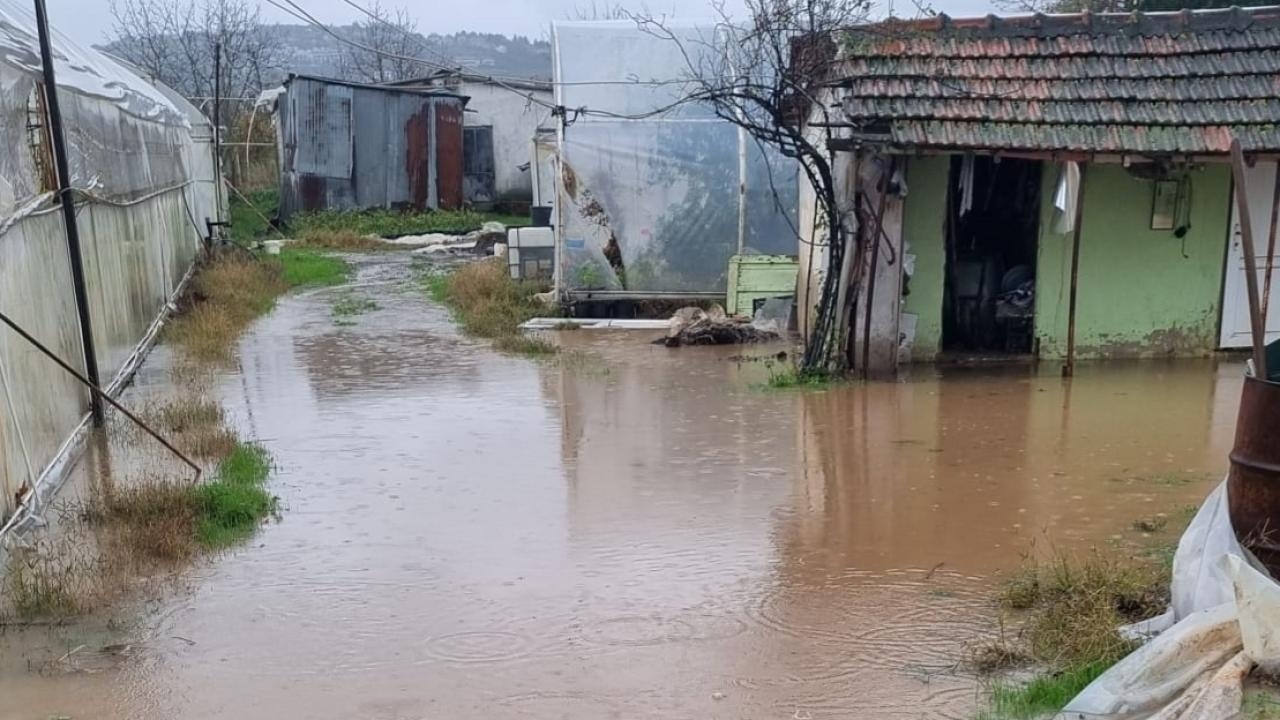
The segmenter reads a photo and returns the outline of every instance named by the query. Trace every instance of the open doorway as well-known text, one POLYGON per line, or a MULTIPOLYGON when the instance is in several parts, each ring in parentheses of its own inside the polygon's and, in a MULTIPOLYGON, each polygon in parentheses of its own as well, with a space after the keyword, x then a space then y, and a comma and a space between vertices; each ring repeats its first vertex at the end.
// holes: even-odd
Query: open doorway
POLYGON ((943 350, 957 353, 1028 354, 1033 352, 1035 278, 1042 169, 1040 161, 970 156, 954 156, 950 167, 946 235, 946 288, 943 317, 943 350))

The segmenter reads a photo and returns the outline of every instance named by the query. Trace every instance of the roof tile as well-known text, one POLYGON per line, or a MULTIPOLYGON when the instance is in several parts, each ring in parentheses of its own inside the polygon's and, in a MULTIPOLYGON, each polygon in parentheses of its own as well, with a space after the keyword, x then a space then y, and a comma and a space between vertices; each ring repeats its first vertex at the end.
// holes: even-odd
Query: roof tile
POLYGON ((855 126, 885 128, 895 144, 964 149, 1065 150, 1148 153, 1225 153, 1231 136, 1238 137, 1247 150, 1280 152, 1280 8, 1234 9, 1168 13, 1100 14, 953 19, 944 16, 924 21, 888 21, 848 31, 839 68, 844 114, 855 126))

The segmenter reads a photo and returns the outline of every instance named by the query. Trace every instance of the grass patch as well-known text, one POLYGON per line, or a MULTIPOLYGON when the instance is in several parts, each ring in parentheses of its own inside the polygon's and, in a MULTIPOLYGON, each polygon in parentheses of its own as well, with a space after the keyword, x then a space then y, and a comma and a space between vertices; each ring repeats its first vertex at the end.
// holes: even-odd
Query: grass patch
POLYGON ((33 547, 12 549, 7 565, 3 588, 8 614, 22 620, 65 617, 78 611, 85 599, 85 584, 89 575, 83 561, 66 543, 58 547, 42 540, 33 547))
POLYGON ((244 201, 235 193, 230 193, 228 201, 231 226, 229 231, 231 239, 238 244, 246 246, 273 233, 270 226, 263 217, 270 218, 275 217, 279 208, 279 190, 273 188, 246 193, 246 195, 252 206, 244 201))
POLYGON ((467 334, 492 340, 498 351, 528 355, 549 355, 557 352, 557 346, 545 340, 523 334, 518 326, 531 318, 550 313, 550 309, 533 296, 547 288, 538 284, 512 280, 504 258, 492 258, 461 266, 448 275, 429 275, 424 278, 424 287, 431 296, 449 307, 467 334))
POLYGON ((295 245, 309 248, 345 251, 363 251, 393 249, 397 247, 374 236, 360 234, 345 230, 335 230, 311 229, 301 234, 295 245))
POLYGON ((278 263, 257 260, 247 253, 227 251, 214 256, 201 267, 193 280, 191 289, 181 302, 179 312, 166 329, 165 339, 196 360, 203 362, 226 362, 234 351, 235 341, 251 321, 273 308, 277 297, 289 288, 278 263))
POLYGON ((769 377, 764 384, 764 388, 778 390, 798 389, 823 390, 844 382, 844 378, 829 372, 820 370, 801 370, 792 365, 780 367, 771 362, 766 362, 766 367, 769 372, 769 377))
POLYGON ((204 548, 217 549, 232 545, 251 535, 262 520, 275 511, 277 500, 262 487, 271 470, 271 458, 262 446, 242 443, 234 452, 220 463, 215 480, 195 487, 193 501, 199 514, 195 530, 196 539, 204 548))
POLYGON ((350 274, 350 265, 339 258, 311 249, 284 247, 279 257, 284 282, 290 287, 327 286, 337 285, 346 281, 350 274))
POLYGON ((496 221, 507 227, 527 226, 531 223, 527 216, 476 212, 469 210, 450 211, 402 212, 385 209, 372 209, 361 211, 322 211, 303 214, 291 219, 291 227, 297 236, 304 237, 318 232, 339 233, 390 238, 429 233, 463 234, 480 229, 485 222, 496 221))
POLYGON ((379 304, 369 298, 358 295, 353 292, 347 292, 338 296, 331 305, 331 315, 336 319, 346 319, 379 309, 379 304))
POLYGON ((1048 670, 1021 686, 998 681, 991 688, 989 710, 980 717, 992 720, 1022 720, 1058 710, 1095 678, 1134 649, 1136 644, 1119 636, 1118 627, 1153 617, 1168 607, 1171 575, 1171 553, 1165 552, 1120 556, 1095 550, 1081 557, 1055 555, 1040 563, 1030 559, 1007 581, 999 598, 1002 608, 1021 622, 1016 638, 1009 640, 1002 631, 998 639, 971 649, 971 661, 979 671, 990 672, 1026 661, 1048 670))
MULTIPOLYGON (((236 448, 238 441, 236 434, 226 425, 224 411, 220 404, 200 394, 193 394, 178 397, 165 403, 147 408, 143 414, 147 421, 186 454, 205 459, 226 457, 236 448)), ((137 429, 129 424, 130 432, 137 429)))
POLYGON ((1094 662, 1114 663, 1132 650, 1135 645, 1119 636, 1118 626, 1154 617, 1164 610, 1169 601, 1170 566, 1156 557, 1120 558, 1094 551, 1080 560, 1061 556, 1027 568, 1011 583, 1002 598, 1002 604, 1011 609, 1024 608, 1027 614, 1022 634, 1029 656, 1051 666, 1066 666, 1094 662))
POLYGON ((1057 712, 1110 666, 1110 662, 1094 661, 1069 665, 1063 669, 1040 676, 1023 685, 1012 685, 998 684, 991 689, 990 708, 979 716, 983 720, 1028 720, 1057 712))
POLYGON ((87 523, 107 529, 133 560, 172 562, 187 560, 203 549, 221 549, 248 537, 263 519, 275 511, 276 501, 263 487, 271 468, 270 456, 258 445, 240 443, 219 465, 212 479, 195 485, 168 479, 155 479, 117 488, 105 488, 96 493, 80 513, 87 523))

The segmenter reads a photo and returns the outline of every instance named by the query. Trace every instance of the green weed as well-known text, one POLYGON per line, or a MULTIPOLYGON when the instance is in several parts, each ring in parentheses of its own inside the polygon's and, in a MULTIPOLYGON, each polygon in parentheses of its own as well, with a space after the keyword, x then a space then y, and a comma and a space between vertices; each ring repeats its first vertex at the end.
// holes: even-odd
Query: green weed
POLYGON ((1058 711, 1113 663, 1105 661, 1092 661, 1069 665, 1061 670, 1037 677, 1023 685, 997 684, 990 689, 990 708, 979 716, 983 720, 1028 720, 1058 711))
POLYGON ((351 292, 347 292, 337 297, 331 305, 331 315, 336 319, 349 318, 379 309, 379 305, 371 299, 351 292))
POLYGON ((291 287, 318 286, 328 286, 341 284, 349 278, 350 266, 339 258, 313 250, 285 247, 279 256, 285 282, 291 287))
POLYGON ((230 235, 233 241, 241 245, 248 245, 272 233, 270 227, 263 217, 270 218, 275 216, 279 207, 279 191, 275 188, 246 193, 247 197, 252 206, 244 201, 235 193, 231 193, 228 199, 230 225, 230 235))
POLYGON ((277 500, 262 487, 271 470, 270 454, 263 447, 253 444, 241 444, 234 452, 219 464, 216 479, 193 488, 193 500, 199 514, 194 535, 203 547, 215 549, 226 547, 242 540, 252 534, 262 520, 275 511, 277 500))
POLYGON ((844 382, 844 378, 825 371, 813 370, 802 370, 791 365, 786 366, 779 369, 773 362, 767 362, 766 367, 769 372, 769 377, 764 386, 768 389, 780 390, 795 389, 822 390, 844 382))

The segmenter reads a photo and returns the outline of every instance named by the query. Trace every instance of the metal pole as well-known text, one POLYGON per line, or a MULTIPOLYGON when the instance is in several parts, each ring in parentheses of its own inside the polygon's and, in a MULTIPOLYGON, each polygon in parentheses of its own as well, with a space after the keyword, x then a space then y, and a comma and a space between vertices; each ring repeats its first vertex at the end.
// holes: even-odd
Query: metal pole
POLYGON ((1081 163, 1074 218, 1069 299, 1069 317, 1066 364, 1062 368, 1063 377, 1070 377, 1074 374, 1079 262, 1082 226, 1082 214, 1087 172, 1087 164, 1081 163))
POLYGON ((214 152, 214 167, 216 183, 215 206, 215 217, 220 224, 223 220, 222 211, 223 195, 221 185, 222 174, 221 169, 221 128, 220 124, 221 120, 220 106, 221 102, 221 63, 222 49, 221 42, 214 42, 214 93, 212 109, 213 138, 214 152))
POLYGON ((1256 254, 1253 242, 1253 231, 1249 211, 1245 163, 1243 152, 1238 140, 1233 139, 1230 147, 1232 167, 1245 262, 1245 275, 1252 335, 1254 367, 1257 378, 1265 381, 1268 377, 1265 352, 1265 331, 1262 318, 1259 313, 1260 307, 1256 254))
POLYGON ((737 254, 742 255, 745 251, 747 215, 747 198, 746 194, 747 172, 747 144, 746 129, 738 127, 738 213, 737 254))
MULTIPOLYGON (((90 385, 100 386, 99 372, 94 344, 84 269, 63 126, 59 103, 46 9, 44 0, 34 0, 43 72, 45 97, 51 140, 58 180, 57 198, 61 207, 67 239, 73 288, 80 328, 86 372, 90 385)), ((103 407, 98 395, 90 393, 90 412, 95 425, 101 425, 103 420, 103 407)))

